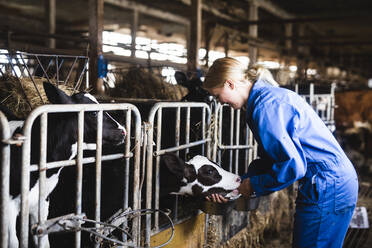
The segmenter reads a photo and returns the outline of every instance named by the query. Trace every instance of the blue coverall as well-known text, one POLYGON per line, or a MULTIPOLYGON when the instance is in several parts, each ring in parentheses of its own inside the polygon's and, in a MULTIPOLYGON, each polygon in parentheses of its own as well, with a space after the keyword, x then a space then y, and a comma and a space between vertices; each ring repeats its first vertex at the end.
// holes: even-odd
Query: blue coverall
POLYGON ((286 89, 272 86, 260 79, 252 87, 247 104, 247 122, 263 153, 263 157, 273 163, 271 168, 266 174, 250 176, 250 183, 257 196, 266 195, 284 188, 299 180, 293 235, 293 247, 341 247, 357 201, 358 191, 358 182, 357 175, 353 166, 332 134, 315 112, 305 100, 294 92, 286 89))

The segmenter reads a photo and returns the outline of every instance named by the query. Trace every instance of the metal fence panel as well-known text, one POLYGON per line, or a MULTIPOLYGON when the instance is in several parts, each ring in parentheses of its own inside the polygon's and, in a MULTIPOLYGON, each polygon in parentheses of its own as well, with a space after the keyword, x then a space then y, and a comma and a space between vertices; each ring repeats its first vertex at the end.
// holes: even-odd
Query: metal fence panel
MULTIPOLYGON (((139 209, 139 183, 141 118, 138 110, 134 105, 128 104, 87 104, 71 105, 67 104, 59 105, 44 105, 34 110, 29 116, 25 122, 23 130, 23 134, 26 138, 22 146, 22 153, 21 206, 21 222, 20 247, 28 247, 29 223, 29 194, 30 172, 35 171, 39 171, 40 188, 39 201, 39 219, 37 224, 42 227, 46 220, 45 212, 46 212, 45 206, 40 202, 45 192, 45 173, 47 169, 77 165, 76 206, 75 214, 80 216, 82 209, 81 210, 82 195, 82 183, 83 177, 82 173, 83 165, 87 163, 96 162, 96 200, 95 220, 100 222, 100 205, 99 201, 100 197, 101 177, 100 179, 101 167, 101 161, 125 157, 125 165, 128 169, 130 159, 134 159, 133 178, 133 192, 131 197, 133 198, 132 209, 139 209), (76 162, 75 160, 56 161, 47 163, 46 159, 47 114, 51 113, 61 113, 64 112, 77 112, 79 129, 78 136, 78 149, 76 162), (126 128, 128 132, 125 140, 126 148, 123 154, 101 156, 102 144, 101 140, 102 134, 102 113, 109 110, 118 110, 127 111, 127 118, 131 113, 135 116, 134 133, 130 134, 131 126, 130 119, 126 121, 126 128), (84 115, 88 111, 98 111, 97 145, 96 158, 83 158, 83 149, 82 145, 83 141, 84 115), (41 115, 41 153, 39 165, 31 165, 30 161, 31 129, 34 122, 41 115), (130 140, 132 135, 134 135, 134 142, 130 140)), ((133 235, 135 244, 139 244, 140 240, 136 240, 139 236, 139 218, 132 222, 133 235)), ((75 246, 80 248, 80 233, 76 231, 76 241, 75 246)), ((123 204, 123 208, 128 207, 128 192, 126 192, 126 196, 123 204)), ((125 182, 129 182, 128 177, 125 182)))
POLYGON ((1 166, 1 179, 0 177, 1 182, 0 187, 1 187, 0 218, 0 231, 1 239, 0 241, 1 247, 8 247, 8 213, 9 203, 8 205, 9 199, 9 182, 10 160, 10 146, 7 142, 10 138, 11 135, 8 121, 4 114, 0 110, 0 128, 1 156, 0 160, 1 166))
MULTIPOLYGON (((159 189, 160 185, 159 181, 159 169, 160 158, 159 156, 167 152, 176 152, 178 155, 181 150, 188 152, 190 148, 200 146, 202 146, 201 154, 210 157, 210 132, 209 132, 211 117, 211 111, 209 106, 205 103, 167 102, 163 102, 159 103, 156 103, 150 111, 147 125, 146 172, 146 208, 150 209, 153 208, 152 203, 153 198, 155 198, 154 209, 159 208, 159 189), (196 110, 198 111, 197 121, 201 124, 201 136, 194 140, 190 140, 191 126, 192 112, 196 110), (169 147, 163 147, 162 138, 172 132, 174 132, 174 143, 169 147), (169 119, 175 120, 175 125, 173 126, 173 130, 162 130, 162 123, 172 121, 169 119), (155 196, 152 195, 153 171, 153 165, 156 169, 154 178, 155 180, 155 196), (185 132, 181 134, 181 123, 185 124, 184 128, 185 132), (155 152, 153 145, 154 135, 156 135, 155 152), (172 111, 170 115, 166 115, 168 111, 172 111), (168 132, 162 136, 162 131, 168 132), (153 164, 155 156, 155 166, 153 164)), ((151 230, 151 216, 146 215, 146 224, 145 245, 149 245, 152 232, 159 232, 159 217, 158 213, 155 213, 154 220, 154 230, 151 230)), ((177 202, 174 211, 174 219, 177 219, 177 202)))

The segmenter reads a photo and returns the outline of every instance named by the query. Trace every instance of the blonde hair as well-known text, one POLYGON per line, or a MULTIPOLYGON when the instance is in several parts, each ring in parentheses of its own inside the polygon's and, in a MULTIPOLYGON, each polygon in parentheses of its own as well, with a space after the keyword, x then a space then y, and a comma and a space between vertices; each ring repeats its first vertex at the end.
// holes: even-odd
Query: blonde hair
POLYGON ((215 60, 214 62, 208 71, 205 80, 203 84, 203 88, 209 89, 223 87, 223 86, 227 79, 238 81, 248 80, 249 82, 253 83, 259 80, 264 80, 274 86, 278 86, 279 85, 273 78, 271 74, 267 69, 262 66, 257 64, 252 66, 247 70, 242 63, 235 59, 230 57, 225 57, 215 60))

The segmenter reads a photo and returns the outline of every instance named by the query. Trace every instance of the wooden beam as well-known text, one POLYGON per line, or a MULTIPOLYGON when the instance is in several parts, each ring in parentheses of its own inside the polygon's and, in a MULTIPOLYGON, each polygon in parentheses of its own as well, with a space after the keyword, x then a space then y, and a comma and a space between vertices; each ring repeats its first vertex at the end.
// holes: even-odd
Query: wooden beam
POLYGON ((171 22, 180 23, 180 24, 189 25, 190 21, 188 19, 172 13, 153 8, 147 6, 142 4, 127 0, 105 0, 105 3, 108 4, 119 7, 127 9, 137 10, 139 13, 155 17, 164 20, 171 22))
POLYGON ((125 56, 115 55, 111 53, 105 53, 104 56, 107 60, 114 62, 122 62, 127 63, 144 66, 145 67, 151 66, 158 67, 162 66, 166 67, 167 66, 175 68, 179 70, 186 71, 187 67, 186 64, 182 64, 169 61, 161 61, 153 60, 149 61, 148 59, 137 58, 133 58, 125 56))
POLYGON ((188 70, 193 72, 197 70, 198 66, 199 56, 199 51, 201 40, 202 17, 202 10, 201 8, 202 4, 202 0, 192 0, 192 4, 191 6, 192 10, 190 30, 189 36, 190 35, 189 43, 187 51, 188 63, 188 70))
POLYGON ((256 5, 260 8, 261 8, 275 16, 276 16, 282 19, 289 18, 294 18, 294 15, 291 14, 286 11, 273 3, 272 1, 266 0, 247 0, 247 2, 252 3, 256 5))
MULTIPOLYGON (((237 21, 239 20, 235 18, 223 13, 217 9, 209 5, 202 4, 202 10, 222 19, 230 21, 237 21)), ((192 0, 179 0, 179 2, 181 2, 186 5, 191 6, 191 4, 192 0)))
POLYGON ((31 44, 28 42, 22 42, 12 41, 10 46, 5 45, 7 44, 1 44, 0 42, 0 48, 8 49, 10 50, 19 51, 38 54, 52 54, 78 56, 86 56, 86 53, 80 49, 54 49, 48 48, 43 45, 39 45, 31 44))
POLYGON ((89 0, 89 38, 90 42, 89 51, 89 82, 91 86, 93 86, 94 93, 99 94, 103 94, 104 90, 103 85, 103 79, 98 78, 98 59, 101 54, 102 56, 102 35, 103 29, 104 7, 104 0, 89 0))
POLYGON ((136 40, 138 24, 138 17, 139 15, 138 10, 134 9, 132 13, 133 15, 131 26, 131 57, 135 57, 136 45, 136 40))
MULTIPOLYGON (((248 49, 249 61, 249 65, 254 65, 257 61, 258 54, 258 50, 257 46, 251 45, 249 45, 248 49)), ((249 20, 252 21, 257 21, 258 19, 258 8, 257 4, 253 3, 252 2, 249 6, 249 11, 248 9, 249 16, 249 20)), ((248 32, 250 37, 257 38, 258 36, 258 26, 256 25, 252 25, 248 26, 248 32)))
MULTIPOLYGON (((44 17, 45 15, 46 27, 47 33, 51 34, 55 34, 56 28, 56 0, 45 0, 44 17)), ((56 40, 53 38, 49 38, 47 41, 47 46, 50 48, 56 48, 56 40)))

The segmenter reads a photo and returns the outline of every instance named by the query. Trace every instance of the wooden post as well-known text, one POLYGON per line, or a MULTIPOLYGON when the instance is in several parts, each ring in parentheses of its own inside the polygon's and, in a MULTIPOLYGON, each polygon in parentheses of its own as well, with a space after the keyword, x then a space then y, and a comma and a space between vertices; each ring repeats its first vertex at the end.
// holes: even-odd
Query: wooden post
POLYGON ((98 58, 102 53, 102 35, 103 29, 104 7, 104 0, 89 0, 89 61, 89 79, 90 85, 93 89, 94 93, 99 94, 104 94, 103 78, 98 78, 98 58))
POLYGON ((133 16, 131 28, 131 40, 132 38, 131 45, 131 57, 135 57, 136 45, 136 40, 138 25, 138 11, 139 10, 135 9, 133 11, 133 16))
POLYGON ((205 45, 206 53, 204 59, 206 64, 204 65, 207 67, 209 67, 209 55, 210 45, 214 30, 215 24, 210 22, 207 22, 205 25, 204 33, 205 37, 205 45))
MULTIPOLYGON (((289 66, 290 60, 290 56, 292 48, 292 40, 290 39, 286 39, 285 44, 285 52, 286 56, 285 61, 286 66, 289 66)), ((289 23, 285 24, 285 36, 288 37, 292 37, 292 29, 293 27, 292 23, 289 23)))
MULTIPOLYGON (((56 0, 45 0, 45 6, 44 10, 45 20, 47 32, 49 34, 55 34, 56 28, 56 0)), ((49 38, 46 43, 47 47, 52 48, 56 48, 56 42, 55 38, 49 38)))
MULTIPOLYGON (((249 46, 248 50, 249 56, 249 65, 252 65, 256 63, 257 61, 258 48, 256 46, 250 45, 249 46)), ((258 19, 258 7, 256 3, 257 2, 251 2, 249 8, 249 20, 252 21, 257 21, 258 19)), ((256 38, 258 37, 258 26, 256 25, 249 25, 249 36, 256 38)))
POLYGON ((229 33, 226 31, 225 30, 224 37, 224 47, 225 57, 228 57, 229 49, 229 33))
MULTIPOLYGON (((298 45, 297 50, 298 55, 297 56, 297 77, 301 79, 301 80, 304 79, 305 72, 304 74, 305 66, 305 47, 302 45, 298 45)), ((298 27, 298 39, 300 42, 305 35, 305 28, 304 24, 300 24, 298 27)), ((287 44, 286 45, 287 47, 287 44)))
POLYGON ((194 72, 195 72, 198 67, 198 58, 201 39, 202 16, 202 0, 191 0, 191 10, 192 8, 191 22, 189 34, 189 42, 187 51, 188 63, 188 70, 194 72))

